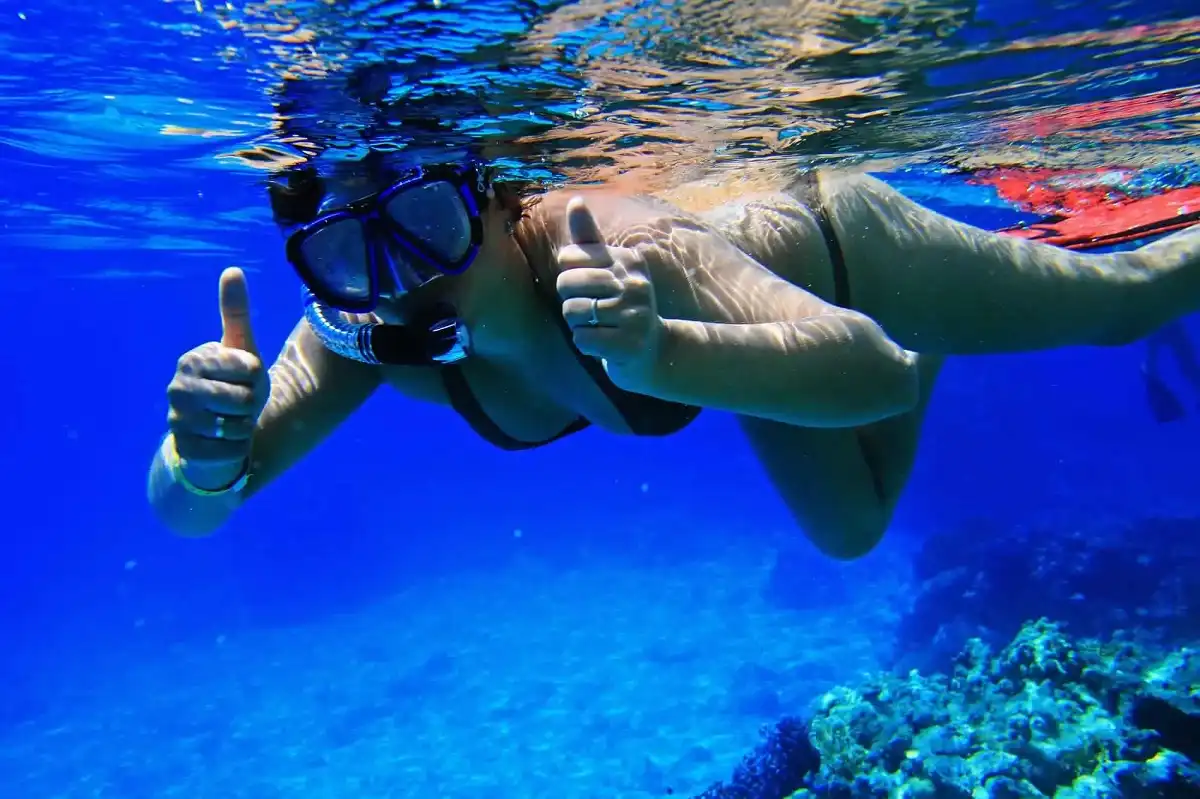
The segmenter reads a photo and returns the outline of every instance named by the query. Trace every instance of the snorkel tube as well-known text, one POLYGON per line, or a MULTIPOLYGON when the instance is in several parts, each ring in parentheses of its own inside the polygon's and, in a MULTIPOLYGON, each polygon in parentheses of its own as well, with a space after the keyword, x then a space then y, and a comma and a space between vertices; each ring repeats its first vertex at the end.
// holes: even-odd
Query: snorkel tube
POLYGON ((425 366, 456 363, 466 358, 471 347, 468 331, 462 321, 452 316, 438 318, 428 325, 400 325, 376 323, 352 323, 345 320, 338 311, 322 304, 306 286, 302 291, 305 319, 324 346, 332 352, 352 360, 374 365, 425 366))

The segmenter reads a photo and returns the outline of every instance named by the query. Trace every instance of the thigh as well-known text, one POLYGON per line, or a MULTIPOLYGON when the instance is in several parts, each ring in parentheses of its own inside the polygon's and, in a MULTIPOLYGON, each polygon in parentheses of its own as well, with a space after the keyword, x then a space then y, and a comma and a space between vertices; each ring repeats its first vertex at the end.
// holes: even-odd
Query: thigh
POLYGON ((859 428, 825 429, 804 428, 752 417, 739 417, 740 424, 771 482, 809 539, 825 554, 846 560, 866 554, 879 542, 887 528, 913 467, 927 405, 942 359, 922 356, 919 363, 922 379, 922 397, 918 407, 908 413, 859 428))
POLYGON ((978 354, 1028 351, 1075 345, 1124 345, 1198 306, 1200 293, 1200 234, 1157 251, 1086 254, 985 230, 951 219, 915 203, 877 179, 860 176, 824 180, 826 200, 846 255, 855 307, 877 321, 894 340, 909 350, 947 354, 978 354))

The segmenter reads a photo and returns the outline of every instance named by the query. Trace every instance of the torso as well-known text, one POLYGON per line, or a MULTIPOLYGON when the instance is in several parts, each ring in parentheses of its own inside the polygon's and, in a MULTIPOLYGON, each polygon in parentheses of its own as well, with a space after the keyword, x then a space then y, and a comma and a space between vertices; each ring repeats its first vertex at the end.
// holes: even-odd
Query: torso
MULTIPOLYGON (((544 196, 518 234, 524 253, 537 268, 505 280, 498 298, 497 286, 453 299, 469 328, 503 345, 485 346, 486 356, 470 358, 460 368, 480 408, 508 437, 525 443, 552 440, 580 417, 610 432, 631 434, 630 424, 583 365, 553 314, 558 311, 539 295, 534 285, 535 272, 551 280, 557 273, 555 254, 566 238, 561 222, 570 193, 556 192, 544 196), (507 312, 497 315, 495 303, 502 301, 507 312)), ((787 190, 732 197, 711 187, 685 187, 662 199, 704 221, 740 249, 781 277, 827 299, 832 299, 833 285, 828 258, 811 211, 787 190)), ((442 375, 430 368, 385 368, 385 381, 407 396, 448 406, 452 404, 442 375)), ((648 210, 623 196, 594 190, 589 206, 603 229, 623 229, 648 210)), ((671 298, 669 313, 676 318, 704 319, 704 309, 677 296, 671 298)))

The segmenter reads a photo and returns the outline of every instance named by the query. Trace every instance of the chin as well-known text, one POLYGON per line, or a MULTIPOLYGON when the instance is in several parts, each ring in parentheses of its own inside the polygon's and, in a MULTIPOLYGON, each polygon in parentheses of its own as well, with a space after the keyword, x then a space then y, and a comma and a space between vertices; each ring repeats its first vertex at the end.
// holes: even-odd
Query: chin
POLYGON ((388 300, 380 302, 373 312, 373 315, 381 322, 387 324, 403 324, 405 320, 405 315, 400 309, 397 302, 393 300, 388 300))

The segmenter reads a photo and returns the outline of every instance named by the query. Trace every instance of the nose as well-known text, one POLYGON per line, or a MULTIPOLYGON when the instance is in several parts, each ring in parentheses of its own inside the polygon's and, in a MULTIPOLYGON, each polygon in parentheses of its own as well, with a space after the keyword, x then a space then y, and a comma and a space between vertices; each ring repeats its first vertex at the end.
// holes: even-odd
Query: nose
POLYGON ((405 251, 398 243, 386 239, 378 244, 377 255, 378 290, 381 300, 398 303, 411 294, 412 290, 423 283, 407 261, 405 251))
POLYGON ((404 323, 404 313, 402 309, 406 293, 397 279, 391 260, 386 253, 385 248, 381 248, 378 255, 377 282, 378 300, 374 312, 383 322, 394 324, 404 323))
POLYGON ((398 274, 391 243, 377 220, 373 220, 367 224, 367 238, 373 249, 372 255, 375 265, 378 294, 381 300, 394 301, 405 293, 405 288, 398 274))
POLYGON ((378 290, 381 300, 395 301, 405 293, 396 276, 394 260, 388 255, 386 247, 381 247, 378 257, 379 261, 378 276, 378 290))

